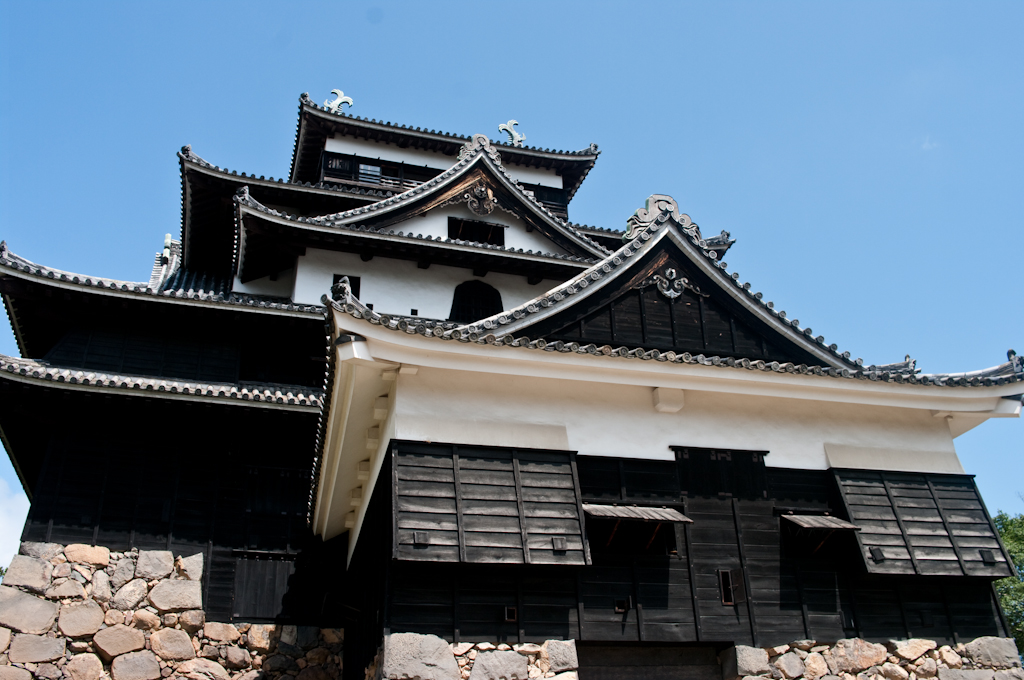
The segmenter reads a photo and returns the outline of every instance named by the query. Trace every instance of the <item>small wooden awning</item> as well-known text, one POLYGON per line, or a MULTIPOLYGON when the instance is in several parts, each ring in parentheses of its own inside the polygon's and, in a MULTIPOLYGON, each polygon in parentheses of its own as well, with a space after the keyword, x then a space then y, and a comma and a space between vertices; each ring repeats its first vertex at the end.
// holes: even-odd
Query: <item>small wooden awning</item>
POLYGON ((676 510, 669 508, 589 504, 585 503, 581 506, 586 514, 592 516, 634 520, 683 523, 692 523, 692 520, 676 510))
POLYGON ((851 523, 831 516, 819 515, 804 515, 787 514, 782 516, 782 518, 790 521, 802 528, 811 529, 844 530, 860 531, 860 527, 851 523))

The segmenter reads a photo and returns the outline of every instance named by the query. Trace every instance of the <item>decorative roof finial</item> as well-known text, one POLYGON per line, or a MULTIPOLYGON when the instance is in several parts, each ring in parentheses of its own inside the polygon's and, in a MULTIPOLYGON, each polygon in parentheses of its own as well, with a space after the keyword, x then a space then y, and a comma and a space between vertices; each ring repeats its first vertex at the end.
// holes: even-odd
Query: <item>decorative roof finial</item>
POLYGON ((513 128, 518 125, 518 121, 511 119, 506 123, 498 126, 499 132, 506 132, 509 136, 509 142, 516 147, 522 147, 526 137, 518 132, 513 128))
POLYGON ((351 108, 354 104, 352 98, 345 96, 342 90, 334 89, 330 92, 337 97, 333 102, 329 99, 324 101, 324 106, 330 113, 342 113, 342 104, 348 104, 351 108))

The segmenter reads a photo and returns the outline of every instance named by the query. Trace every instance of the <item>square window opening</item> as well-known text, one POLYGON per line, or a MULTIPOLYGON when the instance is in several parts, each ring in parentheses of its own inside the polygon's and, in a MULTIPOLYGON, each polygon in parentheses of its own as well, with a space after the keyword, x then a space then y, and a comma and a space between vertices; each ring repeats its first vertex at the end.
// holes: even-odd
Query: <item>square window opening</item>
POLYGON ((505 226, 500 224, 449 217, 448 222, 448 228, 449 238, 453 240, 459 240, 503 246, 505 245, 505 226))

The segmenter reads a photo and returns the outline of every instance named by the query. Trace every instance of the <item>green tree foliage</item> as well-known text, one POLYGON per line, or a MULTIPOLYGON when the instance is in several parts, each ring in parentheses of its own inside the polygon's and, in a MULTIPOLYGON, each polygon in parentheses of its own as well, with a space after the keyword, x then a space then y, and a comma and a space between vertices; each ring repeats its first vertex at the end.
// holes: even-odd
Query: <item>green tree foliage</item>
POLYGON ((1019 650, 1024 650, 1024 515, 1011 516, 1000 512, 993 518, 1001 537, 1018 571, 1018 575, 1000 580, 995 583, 1002 607, 1019 650))

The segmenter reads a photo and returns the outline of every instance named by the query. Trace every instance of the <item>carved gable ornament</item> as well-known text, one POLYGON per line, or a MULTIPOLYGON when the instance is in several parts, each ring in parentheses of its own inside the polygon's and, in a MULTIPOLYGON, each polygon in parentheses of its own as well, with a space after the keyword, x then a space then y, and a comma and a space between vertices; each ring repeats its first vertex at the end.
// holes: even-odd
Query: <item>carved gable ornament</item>
POLYGON ((636 288, 644 288, 652 285, 656 285, 659 292, 665 297, 671 300, 680 296, 684 290, 690 290, 695 294, 702 297, 709 297, 709 295, 701 292, 700 288, 690 283, 687 278, 679 276, 675 268, 671 267, 665 269, 664 274, 655 274, 640 283, 636 288))

